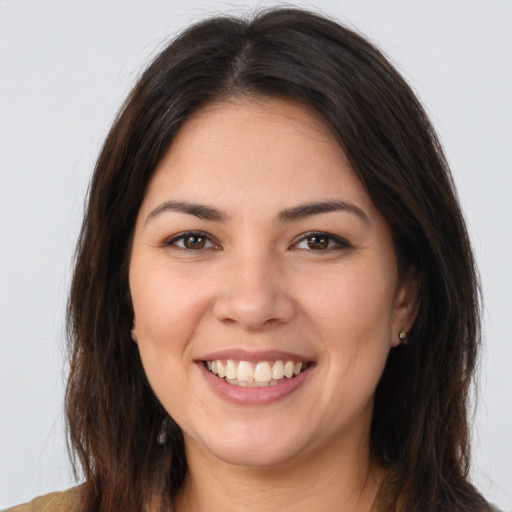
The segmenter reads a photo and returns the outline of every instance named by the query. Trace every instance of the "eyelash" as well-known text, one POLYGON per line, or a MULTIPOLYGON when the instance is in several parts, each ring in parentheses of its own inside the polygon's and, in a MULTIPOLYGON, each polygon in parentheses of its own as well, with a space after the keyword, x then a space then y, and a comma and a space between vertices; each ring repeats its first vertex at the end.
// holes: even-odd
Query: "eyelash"
POLYGON ((312 252, 325 252, 333 250, 347 249, 351 247, 351 244, 342 238, 325 232, 310 232, 302 235, 297 242, 292 245, 293 248, 305 250, 312 252), (318 244, 320 247, 313 248, 308 242, 316 238, 318 240, 318 244), (308 244, 308 248, 302 248, 298 246, 304 242, 308 244), (325 247, 321 241, 326 241, 327 245, 325 247))
POLYGON ((164 244, 166 246, 173 246, 185 251, 200 251, 206 249, 212 249, 220 247, 216 243, 212 241, 210 237, 207 233, 200 231, 188 231, 179 234, 166 241, 164 244), (204 240, 205 245, 210 244, 209 246, 195 247, 196 248, 186 247, 185 244, 187 243, 187 239, 189 240, 194 238, 204 240), (179 245, 180 240, 183 245, 179 245))
MULTIPOLYGON (((304 234, 295 242, 291 246, 291 248, 315 252, 324 252, 334 250, 346 249, 351 247, 350 243, 340 237, 324 232, 310 232, 304 234), (299 246, 303 243, 308 243, 308 248, 299 246), (313 244, 317 243, 317 248, 310 245, 311 240, 313 244), (312 241, 317 238, 317 242, 312 241)), ((214 242, 206 232, 198 231, 188 231, 177 235, 165 242, 165 246, 173 246, 185 251, 199 251, 207 249, 218 249, 219 245, 214 242), (205 244, 199 247, 186 247, 187 240, 195 239, 199 239, 198 245, 205 244)))

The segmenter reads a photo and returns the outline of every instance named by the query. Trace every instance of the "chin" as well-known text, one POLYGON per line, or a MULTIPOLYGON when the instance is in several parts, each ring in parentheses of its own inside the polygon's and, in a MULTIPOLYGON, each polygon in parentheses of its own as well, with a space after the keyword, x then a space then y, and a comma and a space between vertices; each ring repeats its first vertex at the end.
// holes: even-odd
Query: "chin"
POLYGON ((251 428, 246 434, 230 432, 216 438, 209 437, 202 442, 203 446, 217 459, 229 464, 246 467, 259 468, 270 468, 283 465, 301 455, 306 447, 303 439, 293 439, 289 434, 283 435, 283 430, 273 431, 270 436, 251 428))
POLYGON ((294 450, 286 450, 280 449, 276 450, 262 449, 255 446, 251 448, 238 449, 235 447, 230 447, 226 449, 220 449, 212 454, 216 457, 226 463, 233 465, 250 468, 273 468, 284 465, 294 459, 294 450))

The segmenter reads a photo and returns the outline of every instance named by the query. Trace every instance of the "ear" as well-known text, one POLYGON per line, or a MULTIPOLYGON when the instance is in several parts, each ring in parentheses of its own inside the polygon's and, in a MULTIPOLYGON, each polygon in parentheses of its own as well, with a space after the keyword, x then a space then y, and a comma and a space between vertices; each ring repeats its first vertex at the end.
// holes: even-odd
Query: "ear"
POLYGON ((411 267, 400 280, 397 286, 395 297, 393 316, 392 329, 391 346, 394 347, 405 341, 400 338, 400 332, 405 330, 407 333, 413 325, 417 315, 419 307, 418 290, 418 279, 416 269, 411 267))

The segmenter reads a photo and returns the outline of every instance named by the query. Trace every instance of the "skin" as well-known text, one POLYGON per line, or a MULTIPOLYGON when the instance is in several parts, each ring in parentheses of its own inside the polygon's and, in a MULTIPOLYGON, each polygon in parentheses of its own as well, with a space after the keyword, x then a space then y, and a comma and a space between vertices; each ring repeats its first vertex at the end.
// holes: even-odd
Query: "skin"
POLYGON ((385 475, 383 470, 370 464, 368 441, 375 389, 391 348, 399 343, 399 331, 410 327, 414 317, 414 284, 411 278, 400 280, 389 226, 372 203, 328 128, 306 107, 276 98, 215 103, 198 111, 183 125, 150 181, 136 222, 129 275, 134 312, 133 339, 138 345, 145 372, 158 399, 183 430, 189 471, 176 505, 178 511, 340 510, 369 511, 385 475), (300 388, 275 403, 251 405, 228 403, 213 392, 197 362, 210 352, 237 348, 250 352, 278 350, 299 354, 315 363, 300 388), (283 213, 302 205, 340 200, 352 206, 347 209, 282 218, 283 213), (200 204, 219 211, 219 218, 208 219, 161 205, 168 201, 200 204), (205 232, 203 248, 186 249, 180 234, 191 231, 205 232), (327 248, 311 248, 311 232, 329 233, 327 248))

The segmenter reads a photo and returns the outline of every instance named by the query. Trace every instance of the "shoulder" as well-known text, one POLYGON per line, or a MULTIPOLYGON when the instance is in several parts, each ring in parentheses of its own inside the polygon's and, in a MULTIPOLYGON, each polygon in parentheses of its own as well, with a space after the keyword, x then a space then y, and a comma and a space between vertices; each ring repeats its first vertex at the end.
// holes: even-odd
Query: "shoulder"
POLYGON ((34 499, 28 503, 22 504, 8 509, 3 512, 73 512, 77 510, 79 505, 80 486, 61 492, 54 492, 34 499))

